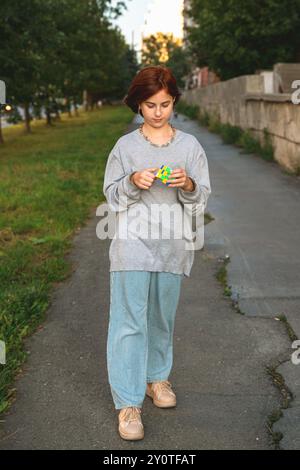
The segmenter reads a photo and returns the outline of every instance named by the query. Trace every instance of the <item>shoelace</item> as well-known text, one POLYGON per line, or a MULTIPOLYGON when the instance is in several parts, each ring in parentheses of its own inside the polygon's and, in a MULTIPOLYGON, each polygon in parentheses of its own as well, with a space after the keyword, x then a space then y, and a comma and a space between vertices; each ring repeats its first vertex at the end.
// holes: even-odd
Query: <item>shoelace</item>
POLYGON ((167 380, 165 381, 154 383, 153 382, 152 387, 158 388, 159 393, 160 392, 165 390, 169 392, 173 392, 171 388, 171 383, 167 380))
POLYGON ((124 415, 124 420, 129 423, 130 422, 137 419, 140 415, 141 413, 141 409, 137 407, 129 407, 126 411, 124 415))

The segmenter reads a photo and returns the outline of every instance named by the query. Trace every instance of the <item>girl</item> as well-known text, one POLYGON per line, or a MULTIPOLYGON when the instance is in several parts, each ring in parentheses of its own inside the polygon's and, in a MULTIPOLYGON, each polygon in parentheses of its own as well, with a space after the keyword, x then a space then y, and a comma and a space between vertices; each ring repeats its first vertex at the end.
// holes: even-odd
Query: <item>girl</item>
POLYGON ((111 242, 109 251, 110 267, 110 308, 107 344, 107 362, 109 382, 115 408, 119 410, 119 434, 124 439, 132 440, 143 439, 144 431, 140 410, 146 393, 156 406, 164 408, 176 406, 176 397, 168 378, 172 367, 173 355, 173 336, 175 317, 180 295, 181 283, 184 276, 189 277, 194 258, 194 250, 187 249, 185 234, 178 236, 179 223, 174 223, 175 227, 171 228, 170 209, 181 217, 185 206, 192 207, 195 215, 199 208, 204 212, 211 189, 206 155, 201 145, 193 135, 174 128, 168 121, 181 94, 171 70, 163 66, 148 66, 139 71, 132 81, 124 102, 135 113, 139 112, 144 121, 139 128, 120 137, 109 154, 105 171, 103 191, 109 206, 116 216, 116 234, 111 242), (172 169, 167 180, 156 178, 156 173, 164 165, 172 169), (161 229, 170 233, 162 239, 157 236, 161 229), (157 208, 162 214, 162 222, 157 214, 157 208), (177 230, 177 238, 173 236, 177 230))

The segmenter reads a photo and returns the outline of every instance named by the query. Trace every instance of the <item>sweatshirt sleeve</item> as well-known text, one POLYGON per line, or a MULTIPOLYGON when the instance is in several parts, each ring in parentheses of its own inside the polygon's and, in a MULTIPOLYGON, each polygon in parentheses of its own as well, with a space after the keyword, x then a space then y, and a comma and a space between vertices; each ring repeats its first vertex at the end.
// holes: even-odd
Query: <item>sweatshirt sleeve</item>
POLYGON ((204 149, 195 137, 195 148, 192 154, 192 158, 187 162, 186 169, 187 176, 191 178, 194 183, 194 190, 191 192, 182 190, 184 189, 178 187, 178 198, 181 203, 186 204, 193 204, 192 208, 193 214, 198 215, 196 214, 204 212, 211 190, 209 171, 207 158, 204 149))
POLYGON ((110 208, 114 212, 119 212, 127 210, 129 206, 139 201, 141 194, 141 189, 131 182, 130 179, 131 174, 125 172, 121 159, 119 142, 117 142, 111 151, 108 157, 105 170, 103 188, 103 192, 110 208))

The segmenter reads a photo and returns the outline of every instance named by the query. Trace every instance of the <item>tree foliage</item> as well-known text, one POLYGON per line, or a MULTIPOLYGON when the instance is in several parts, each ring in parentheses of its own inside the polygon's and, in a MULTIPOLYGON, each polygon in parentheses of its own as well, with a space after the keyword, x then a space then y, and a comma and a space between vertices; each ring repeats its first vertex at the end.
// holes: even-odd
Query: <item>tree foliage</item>
POLYGON ((241 75, 254 73, 258 69, 265 69, 272 68, 274 63, 281 62, 294 62, 300 60, 300 0, 192 0, 189 16, 193 19, 194 26, 188 28, 189 50, 198 66, 208 66, 218 74, 223 80, 241 75))
POLYGON ((152 65, 164 65, 172 69, 178 85, 180 87, 184 87, 184 77, 188 72, 190 68, 190 65, 188 61, 188 57, 181 45, 180 41, 173 37, 173 34, 167 34, 159 32, 143 39, 143 43, 142 56, 141 60, 143 66, 152 65))
POLYGON ((119 29, 112 25, 111 19, 119 16, 125 7, 125 2, 108 0, 28 0, 21 2, 17 0, 1 0, 0 9, 1 18, 0 31, 0 79, 5 81, 8 101, 16 106, 22 106, 27 114, 27 127, 29 131, 29 106, 37 109, 42 106, 46 111, 49 118, 53 107, 57 110, 57 101, 62 99, 69 103, 78 103, 82 101, 82 96, 84 89, 96 99, 107 98, 117 98, 125 94, 127 85, 137 69, 137 61, 134 53, 129 47, 119 29))

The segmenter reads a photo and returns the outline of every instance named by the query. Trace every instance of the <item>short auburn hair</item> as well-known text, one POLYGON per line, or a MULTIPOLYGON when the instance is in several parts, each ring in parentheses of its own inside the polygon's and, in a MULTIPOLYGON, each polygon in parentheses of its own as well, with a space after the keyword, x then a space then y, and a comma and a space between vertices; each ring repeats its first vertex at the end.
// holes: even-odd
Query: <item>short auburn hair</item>
MULTIPOLYGON (((174 105, 177 103, 181 95, 177 86, 176 80, 170 68, 162 65, 155 65, 153 66, 147 66, 141 69, 132 80, 127 95, 123 98, 123 103, 127 105, 133 112, 138 113, 139 104, 158 92, 164 88, 174 99, 174 105)), ((141 116, 143 116, 141 109, 140 111, 141 116)))

